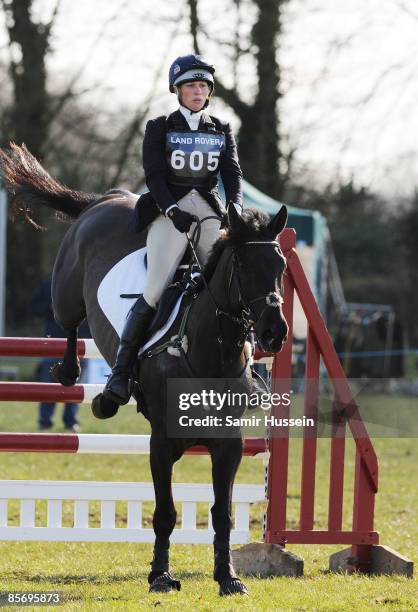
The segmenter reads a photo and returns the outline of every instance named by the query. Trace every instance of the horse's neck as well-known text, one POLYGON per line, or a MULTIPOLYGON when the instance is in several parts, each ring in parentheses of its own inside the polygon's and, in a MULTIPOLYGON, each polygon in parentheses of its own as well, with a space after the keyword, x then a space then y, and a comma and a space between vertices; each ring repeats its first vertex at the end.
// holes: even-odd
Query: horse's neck
POLYGON ((228 299, 229 260, 224 256, 218 265, 209 283, 209 290, 205 287, 197 298, 191 310, 189 333, 188 337, 190 348, 188 352, 191 364, 195 367, 198 372, 204 372, 204 376, 210 376, 211 372, 218 374, 223 359, 229 375, 233 376, 239 373, 245 361, 243 347, 239 345, 243 332, 242 327, 233 322, 225 316, 216 316, 216 306, 228 313, 231 308, 228 299), (222 350, 219 341, 220 336, 222 340, 222 350))

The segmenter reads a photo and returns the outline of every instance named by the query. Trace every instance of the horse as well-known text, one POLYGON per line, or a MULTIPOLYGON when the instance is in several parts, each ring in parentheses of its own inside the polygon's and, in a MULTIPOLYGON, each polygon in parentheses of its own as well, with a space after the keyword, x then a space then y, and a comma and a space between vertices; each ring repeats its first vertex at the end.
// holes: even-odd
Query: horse
MULTIPOLYGON (((277 353, 286 341, 288 328, 282 310, 282 279, 285 269, 285 260, 276 239, 287 222, 287 211, 284 205, 273 219, 254 209, 249 209, 240 216, 232 205, 228 207, 228 225, 215 244, 203 271, 204 287, 180 307, 179 315, 162 341, 177 333, 182 320, 188 347, 182 358, 165 350, 141 360, 139 371, 140 397, 151 425, 150 462, 155 492, 155 509, 152 520, 155 538, 151 568, 148 578, 150 592, 165 592, 180 589, 180 583, 169 571, 170 536, 176 523, 176 512, 172 495, 172 467, 187 449, 197 444, 206 446, 211 457, 214 500, 211 512, 214 535, 214 580, 219 583, 219 595, 248 594, 247 587, 234 573, 230 548, 232 486, 242 457, 243 444, 240 430, 235 437, 170 437, 167 432, 167 379, 240 377, 251 385, 251 371, 247 364, 244 342, 250 329, 254 329, 261 350, 277 353), (184 312, 188 306, 188 315, 185 323, 184 312)), ((65 385, 74 385, 80 373, 76 344, 78 324, 86 317, 96 344, 108 364, 112 364, 118 347, 118 336, 99 306, 97 295, 99 285, 108 271, 123 258, 146 244, 146 232, 136 233, 132 230, 135 204, 138 196, 127 191, 114 190, 101 195, 71 190, 53 179, 24 146, 13 145, 8 152, 0 151, 3 176, 14 209, 23 209, 27 216, 35 206, 44 205, 69 217, 72 222, 59 249, 53 272, 52 295, 54 316, 67 333, 67 347, 63 360, 55 369, 56 378, 65 385)))

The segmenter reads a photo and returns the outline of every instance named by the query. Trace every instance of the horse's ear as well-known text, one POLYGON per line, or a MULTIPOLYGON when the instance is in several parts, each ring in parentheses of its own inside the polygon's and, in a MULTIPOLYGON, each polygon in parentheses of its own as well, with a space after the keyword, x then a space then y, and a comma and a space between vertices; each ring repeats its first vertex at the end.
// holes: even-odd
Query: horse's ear
POLYGON ((233 203, 231 202, 228 207, 227 211, 228 217, 228 223, 231 228, 237 230, 241 227, 246 225, 245 224, 243 220, 242 220, 233 203))
POLYGON ((268 229, 272 234, 275 239, 278 234, 279 235, 286 225, 288 217, 288 213, 287 208, 284 204, 281 208, 275 217, 269 222, 268 229))

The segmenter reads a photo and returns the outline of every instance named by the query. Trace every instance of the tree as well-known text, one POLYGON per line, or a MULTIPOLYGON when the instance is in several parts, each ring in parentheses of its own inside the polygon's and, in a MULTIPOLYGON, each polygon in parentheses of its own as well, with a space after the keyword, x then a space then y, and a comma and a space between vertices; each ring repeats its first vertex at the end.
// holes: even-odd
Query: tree
POLYGON ((45 62, 48 51, 51 31, 58 9, 58 2, 49 21, 45 24, 35 22, 31 15, 33 0, 2 0, 2 4, 6 17, 6 25, 13 54, 10 63, 10 74, 13 85, 14 97, 13 104, 10 110, 10 123, 8 136, 19 142, 24 141, 34 155, 38 157, 42 155, 42 147, 45 142, 48 131, 50 106, 50 100, 47 90, 47 78, 45 62))
POLYGON ((418 191, 416 191, 410 206, 403 213, 399 220, 396 245, 402 256, 402 259, 398 271, 398 282, 396 287, 400 298, 400 308, 405 326, 407 345, 414 348, 418 347, 418 322, 417 318, 418 306, 418 269, 417 265, 418 257, 418 191))
MULTIPOLYGON (((5 140, 14 140, 19 143, 24 142, 35 156, 42 157, 44 145, 47 139, 49 123, 50 98, 47 92, 47 78, 45 62, 49 47, 50 34, 58 8, 58 3, 50 20, 45 24, 34 21, 31 14, 33 0, 2 0, 2 5, 6 18, 6 25, 10 43, 11 55, 9 71, 13 87, 13 98, 12 103, 5 113, 6 132, 4 136, 5 140)), ((12 318, 17 325, 25 318, 28 300, 42 276, 42 233, 32 226, 28 228, 18 223, 9 223, 7 237, 7 283, 6 304, 7 312, 12 313, 12 318)), ((42 212, 39 217, 42 223, 42 212)))
MULTIPOLYGON (((0 145, 4 147, 11 140, 26 144, 32 154, 39 158, 57 178, 75 188, 101 192, 117 184, 136 189, 140 184, 141 178, 137 139, 142 132, 146 117, 155 92, 155 83, 150 80, 148 97, 138 107, 125 114, 111 117, 108 122, 98 120, 97 108, 86 107, 81 102, 77 88, 91 55, 75 71, 61 92, 56 91, 48 80, 46 61, 51 49, 50 41, 59 12, 60 0, 57 1, 50 17, 42 22, 35 18, 33 8, 36 0, 0 0, 0 9, 4 13, 10 60, 8 66, 0 65, 0 71, 8 70, 11 93, 0 112, 2 132, 0 145)), ((16 214, 8 225, 7 238, 7 290, 6 297, 7 323, 13 333, 21 333, 28 315, 27 305, 31 295, 41 279, 51 271, 56 252, 67 226, 55 220, 49 212, 41 210, 33 211, 36 224, 53 228, 52 232, 42 232, 35 226, 20 222, 16 214)), ((126 0, 118 0, 110 17, 98 23, 97 33, 90 50, 97 46, 119 16, 126 0)), ((154 75, 155 82, 167 60, 167 53, 172 40, 170 36, 154 75)), ((173 29, 178 27, 179 19, 173 22, 173 29)), ((107 114, 101 107, 100 118, 107 114)), ((89 90, 84 87, 82 94, 89 90)), ((96 84, 88 84, 94 89, 96 84)))

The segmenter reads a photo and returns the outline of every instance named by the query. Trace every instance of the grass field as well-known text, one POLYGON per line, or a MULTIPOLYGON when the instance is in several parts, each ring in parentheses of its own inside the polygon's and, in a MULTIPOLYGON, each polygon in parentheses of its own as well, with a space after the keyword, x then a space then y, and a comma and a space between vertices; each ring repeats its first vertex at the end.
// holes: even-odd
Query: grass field
MULTIPOLYGON (((290 546, 291 550, 305 559, 305 574, 303 578, 245 579, 250 591, 250 597, 219 598, 211 574, 213 563, 212 547, 203 545, 183 546, 173 544, 171 558, 172 571, 182 582, 182 592, 164 596, 148 594, 147 580, 152 546, 142 544, 43 543, 0 542, 0 591, 62 591, 65 595, 65 610, 144 610, 156 608, 163 610, 356 610, 418 610, 417 581, 399 577, 376 577, 333 575, 327 571, 329 555, 345 546, 290 546)), ((374 442, 380 465, 380 491, 377 497, 375 530, 379 531, 381 542, 416 560, 418 549, 418 492, 417 477, 418 451, 416 439, 378 439, 374 442)), ((44 479, 150 481, 148 457, 115 455, 80 456, 12 453, 1 456, 1 479, 44 479)), ((93 420, 88 406, 82 406, 79 412, 84 433, 146 433, 148 429, 143 417, 138 417, 132 407, 125 407, 117 417, 107 422, 93 420)), ((1 431, 36 431, 37 408, 35 404, 10 403, 3 406, 0 424, 1 431)), ((316 528, 326 528, 329 440, 320 440, 318 448, 316 511, 316 528)), ((292 440, 289 473, 289 527, 296 526, 300 496, 300 440, 292 440)), ((210 482, 210 465, 207 457, 185 457, 175 467, 175 481, 180 482, 210 482)), ((344 528, 350 528, 352 497, 354 446, 351 442, 347 445, 346 462, 344 528)), ((244 457, 236 482, 262 483, 264 475, 262 461, 244 457)), ((252 536, 254 540, 261 540, 263 503, 252 508, 252 536)), ((17 505, 11 504, 9 521, 17 521, 17 505)), ((93 523, 98 521, 98 509, 92 504, 91 511, 93 523)), ((60 431, 61 405, 56 415, 56 431, 60 431)), ((146 521, 150 523, 152 508, 147 506, 144 512, 146 521)), ((67 507, 65 521, 71 523, 71 508, 67 507)), ((37 520, 41 520, 45 509, 40 506, 37 520)), ((122 524, 122 516, 116 519, 122 524)))

